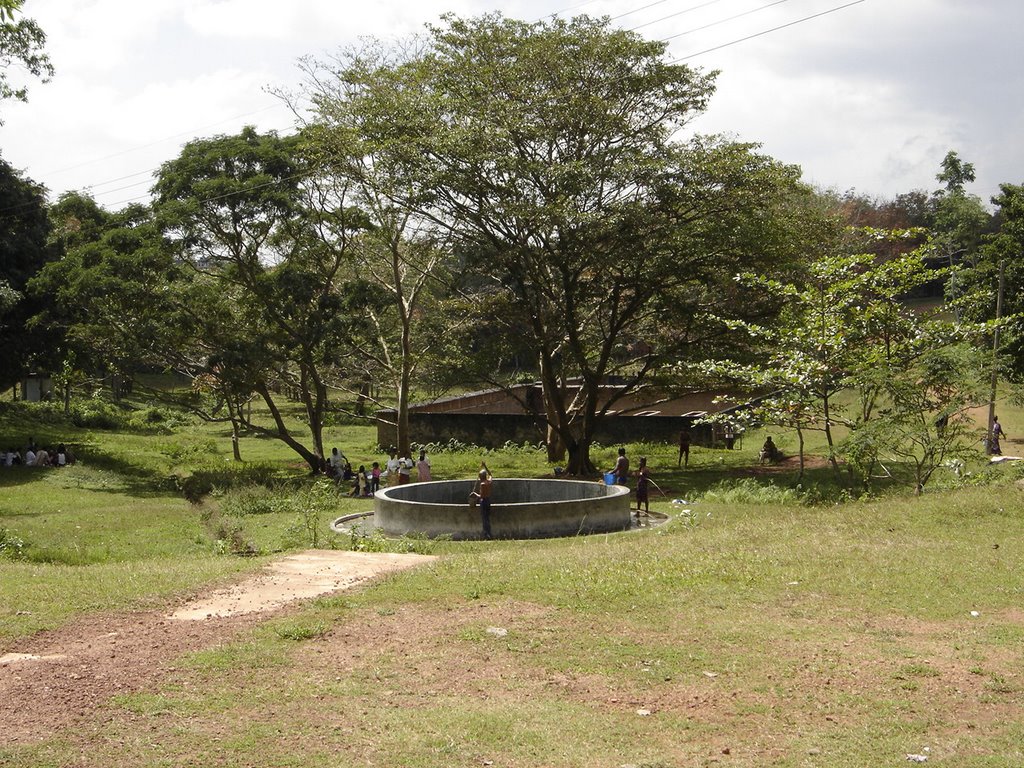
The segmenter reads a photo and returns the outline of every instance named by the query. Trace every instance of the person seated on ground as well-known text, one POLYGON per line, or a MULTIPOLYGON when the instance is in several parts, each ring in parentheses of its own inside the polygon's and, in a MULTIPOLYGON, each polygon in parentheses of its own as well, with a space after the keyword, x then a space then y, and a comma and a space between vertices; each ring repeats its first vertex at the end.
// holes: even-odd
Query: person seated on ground
POLYGON ((44 447, 40 447, 36 455, 35 462, 35 466, 42 467, 47 467, 51 466, 51 458, 49 453, 44 447))
POLYGON ((29 446, 24 453, 24 465, 27 467, 32 467, 36 465, 36 452, 29 446))
POLYGON ((781 453, 770 436, 768 436, 759 454, 759 459, 760 463, 775 463, 781 459, 781 453))
POLYGON ((343 463, 345 459, 344 454, 341 453, 337 447, 334 447, 329 458, 329 474, 337 480, 341 480, 343 477, 343 463))
POLYGON ((54 462, 57 467, 64 467, 69 463, 68 458, 68 453, 65 445, 62 442, 58 447, 55 455, 54 462))

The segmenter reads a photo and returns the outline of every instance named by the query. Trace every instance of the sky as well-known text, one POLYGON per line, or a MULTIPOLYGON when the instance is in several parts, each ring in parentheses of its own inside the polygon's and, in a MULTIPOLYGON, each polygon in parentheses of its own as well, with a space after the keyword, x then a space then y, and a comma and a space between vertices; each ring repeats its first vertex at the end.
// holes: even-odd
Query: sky
POLYGON ((159 164, 175 158, 188 140, 238 132, 245 125, 287 133, 296 127, 296 117, 275 91, 301 89, 300 57, 324 58, 369 36, 393 42, 415 34, 447 12, 466 17, 493 11, 531 22, 552 14, 610 16, 614 25, 668 43, 668 58, 718 73, 716 95, 690 129, 758 143, 766 154, 801 167, 806 181, 817 187, 887 199, 912 190, 934 191, 941 161, 950 149, 975 166, 977 181, 967 189, 987 203, 1002 183, 1024 184, 1024 67, 1020 66, 1019 40, 1024 28, 1024 2, 1016 0, 524 0, 144 0, 26 0, 23 13, 42 27, 56 75, 48 84, 26 79, 12 67, 7 76, 29 85, 29 103, 0 102, 0 157, 49 190, 51 200, 68 190, 85 191, 110 210, 146 200, 159 164))

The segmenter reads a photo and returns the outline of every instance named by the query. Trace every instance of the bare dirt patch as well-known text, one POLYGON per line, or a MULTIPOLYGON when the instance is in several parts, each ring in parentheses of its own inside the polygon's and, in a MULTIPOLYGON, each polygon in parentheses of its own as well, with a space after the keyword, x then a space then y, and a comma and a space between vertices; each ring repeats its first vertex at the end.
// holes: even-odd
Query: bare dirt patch
MULTIPOLYGON (((799 455, 785 457, 777 462, 765 464, 758 464, 741 469, 738 473, 750 476, 770 476, 776 474, 799 472, 800 466, 799 455)), ((825 457, 809 455, 804 458, 804 470, 820 469, 828 466, 828 461, 825 457)))
POLYGON ((434 560, 433 556, 323 551, 307 551, 280 559, 240 584, 199 598, 168 613, 159 612, 84 615, 63 628, 26 639, 0 658, 0 743, 27 743, 47 738, 53 730, 70 727, 96 717, 111 696, 140 690, 168 674, 176 657, 230 641, 238 633, 295 601, 350 588, 379 576, 434 560))

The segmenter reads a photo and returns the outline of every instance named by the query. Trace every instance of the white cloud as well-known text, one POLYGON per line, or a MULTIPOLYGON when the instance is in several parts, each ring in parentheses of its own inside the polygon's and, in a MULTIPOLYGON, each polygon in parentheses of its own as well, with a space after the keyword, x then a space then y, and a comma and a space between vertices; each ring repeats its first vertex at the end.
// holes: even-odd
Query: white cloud
POLYGON ((732 41, 838 6, 837 0, 809 0, 783 4, 701 30, 697 28, 764 4, 762 0, 721 0, 700 10, 663 18, 698 5, 690 0, 671 0, 655 5, 614 0, 422 0, 416 4, 395 0, 355 3, 321 0, 30 0, 25 11, 45 29, 57 74, 50 85, 30 84, 30 104, 0 104, 6 125, 0 129, 3 157, 57 190, 141 172, 173 157, 187 138, 235 130, 247 121, 264 128, 286 128, 292 119, 286 109, 259 111, 276 101, 263 91, 266 84, 296 84, 301 77, 294 63, 300 55, 326 55, 366 34, 386 39, 414 34, 448 10, 464 16, 499 9, 509 16, 532 20, 549 13, 621 16, 613 23, 626 29, 647 23, 639 33, 655 39, 690 31, 671 42, 671 56, 682 56, 726 44, 688 61, 698 67, 722 69, 719 91, 697 130, 733 133, 746 140, 759 141, 771 155, 803 166, 809 179, 821 185, 885 195, 935 186, 934 175, 945 152, 954 148, 978 169, 977 193, 987 199, 1002 181, 1024 182, 1024 146, 1017 140, 1024 127, 1024 71, 1019 67, 1017 34, 1024 25, 1024 5, 1017 0, 992 0, 970 4, 955 0, 872 0, 730 46, 732 41))

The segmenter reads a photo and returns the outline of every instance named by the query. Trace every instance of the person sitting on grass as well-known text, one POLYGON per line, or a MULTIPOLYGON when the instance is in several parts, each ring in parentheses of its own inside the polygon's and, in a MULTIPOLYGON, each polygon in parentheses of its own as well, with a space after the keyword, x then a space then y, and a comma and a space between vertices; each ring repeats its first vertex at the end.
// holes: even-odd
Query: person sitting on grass
POLYGON ((768 463, 775 463, 781 459, 781 453, 773 441, 771 436, 768 436, 759 454, 759 461, 761 464, 768 463))

